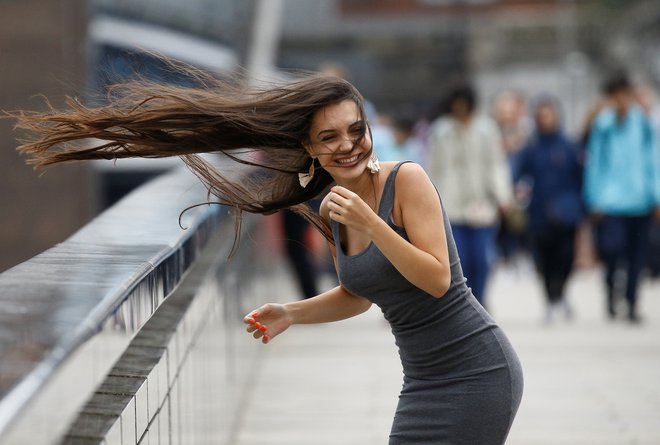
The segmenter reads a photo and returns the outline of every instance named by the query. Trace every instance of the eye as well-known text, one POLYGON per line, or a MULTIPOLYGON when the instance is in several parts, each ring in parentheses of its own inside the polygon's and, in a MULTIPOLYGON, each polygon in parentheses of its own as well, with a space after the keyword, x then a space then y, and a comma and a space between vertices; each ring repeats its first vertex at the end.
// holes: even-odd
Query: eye
POLYGON ((324 136, 321 140, 321 142, 327 142, 332 140, 333 138, 334 140, 334 135, 327 135, 329 136, 324 136))
POLYGON ((352 127, 350 131, 352 135, 359 137, 363 136, 364 135, 366 130, 366 126, 362 123, 361 123, 352 127))

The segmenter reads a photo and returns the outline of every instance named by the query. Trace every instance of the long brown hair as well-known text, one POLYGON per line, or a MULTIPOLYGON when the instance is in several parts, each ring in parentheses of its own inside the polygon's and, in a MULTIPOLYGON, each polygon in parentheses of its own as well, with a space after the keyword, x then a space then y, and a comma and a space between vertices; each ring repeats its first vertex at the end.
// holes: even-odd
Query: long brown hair
POLYGON ((15 112, 7 114, 17 119, 16 128, 28 130, 31 139, 23 140, 17 150, 28 157, 27 163, 40 168, 63 162, 97 159, 113 159, 133 157, 154 158, 179 156, 220 202, 238 209, 237 239, 240 232, 240 211, 265 214, 288 208, 302 215, 315 225, 328 240, 333 241, 330 227, 305 202, 315 198, 334 181, 329 174, 321 169, 304 147, 309 141, 309 131, 313 114, 322 107, 349 99, 355 102, 365 120, 363 98, 353 85, 341 78, 316 74, 306 74, 288 82, 248 89, 192 71, 202 85, 194 88, 159 84, 143 80, 131 81, 112 86, 108 91, 106 104, 92 107, 84 105, 72 97, 66 97, 67 109, 57 110, 49 104, 46 112, 15 112), (298 173, 308 172, 313 162, 317 168, 312 180, 305 188, 299 184, 298 173), (199 153, 219 153, 232 162, 211 163, 199 153))

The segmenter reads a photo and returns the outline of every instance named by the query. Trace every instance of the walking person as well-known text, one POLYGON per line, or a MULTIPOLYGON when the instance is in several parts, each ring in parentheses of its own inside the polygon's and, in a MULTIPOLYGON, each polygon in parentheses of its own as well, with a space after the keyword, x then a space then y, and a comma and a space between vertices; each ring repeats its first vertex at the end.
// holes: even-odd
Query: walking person
MULTIPOLYGON (((636 100, 648 117, 655 132, 656 138, 660 138, 660 102, 657 93, 651 85, 647 84, 640 84, 635 89, 635 96, 636 100)), ((649 274, 651 278, 660 278, 660 218, 653 218, 649 232, 649 245, 647 255, 647 265, 649 274)))
POLYGON ((534 112, 536 129, 529 142, 520 152, 514 175, 516 185, 524 185, 520 189, 529 191, 526 198, 529 202, 527 209, 528 219, 527 225, 532 243, 533 257, 538 271, 542 279, 547 303, 544 320, 551 323, 560 309, 569 320, 572 316, 572 310, 565 294, 566 283, 572 270, 575 253, 576 231, 585 214, 581 195, 583 174, 577 146, 566 137, 561 129, 559 105, 555 99, 547 96, 537 99, 534 112))
POLYGON ((613 320, 616 316, 619 297, 622 292, 627 303, 627 318, 634 323, 641 321, 638 311, 638 288, 640 274, 645 264, 651 218, 660 219, 660 149, 656 135, 648 118, 640 107, 634 102, 632 86, 626 75, 617 75, 607 81, 605 89, 610 101, 594 118, 588 137, 584 181, 584 197, 595 227, 597 252, 605 267, 605 280, 607 295, 607 314, 613 320), (625 274, 617 274, 618 269, 625 274))
POLYGON ((511 172, 502 145, 502 136, 495 122, 487 116, 476 114, 476 94, 470 86, 462 86, 451 91, 447 101, 449 115, 438 119, 433 124, 429 141, 430 155, 429 175, 441 193, 450 218, 452 229, 467 282, 478 301, 484 306, 487 280, 496 256, 496 237, 501 215, 509 210, 513 201, 513 192, 511 172))
POLYGON ((267 345, 294 324, 332 322, 361 314, 374 303, 379 305, 392 328, 404 370, 404 381, 390 436, 390 445, 437 444, 504 444, 522 396, 522 371, 515 352, 501 329, 477 302, 464 281, 449 223, 437 192, 421 167, 412 163, 379 163, 374 153, 361 95, 350 83, 335 77, 311 76, 253 93, 234 91, 228 98, 221 89, 187 89, 131 86, 123 100, 94 110, 72 102, 73 110, 19 115, 19 125, 36 131, 37 139, 20 147, 37 166, 80 159, 180 155, 223 203, 257 214, 292 207, 308 217, 327 235, 341 284, 317 296, 284 304, 269 303, 251 312, 244 318, 248 332, 267 345), (222 166, 215 167, 197 153, 217 151, 241 161, 231 168, 247 163, 264 171, 249 178, 223 175, 222 166), (319 216, 301 205, 334 184, 323 200, 319 216), (94 136, 102 141, 84 149, 67 143, 94 136), (257 157, 246 156, 246 146, 261 153, 257 157))
MULTIPOLYGON (((503 144, 502 144, 509 166, 513 172, 516 169, 520 152, 527 143, 532 132, 533 125, 527 111, 528 107, 528 100, 521 92, 510 90, 504 90, 497 94, 494 100, 491 114, 501 132, 503 144)), ((517 273, 520 272, 520 258, 529 251, 529 241, 527 237, 526 224, 519 217, 524 211, 521 204, 516 198, 512 205, 512 212, 510 217, 504 218, 498 229, 496 238, 499 258, 507 267, 517 273)))

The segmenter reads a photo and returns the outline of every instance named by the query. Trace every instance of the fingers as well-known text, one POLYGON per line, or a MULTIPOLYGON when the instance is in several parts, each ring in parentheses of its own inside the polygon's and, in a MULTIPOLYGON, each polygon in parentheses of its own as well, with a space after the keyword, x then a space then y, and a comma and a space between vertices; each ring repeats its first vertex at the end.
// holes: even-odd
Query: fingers
MULTIPOLYGON (((328 204, 328 208, 331 218, 342 222, 344 222, 337 218, 345 215, 345 213, 351 209, 352 205, 350 197, 346 197, 334 191, 334 187, 332 192, 331 190, 328 204)), ((353 193, 345 189, 342 189, 349 193, 353 193)))
POLYGON ((349 204, 352 197, 347 194, 354 194, 346 189, 346 193, 340 193, 336 192, 334 187, 330 193, 329 204, 334 204, 338 206, 343 207, 349 204))
POLYGON ((342 207, 346 204, 341 202, 342 198, 338 195, 332 192, 330 192, 330 198, 327 205, 328 206, 328 210, 331 212, 339 213, 342 208, 342 207))
POLYGON ((334 193, 342 198, 346 199, 351 198, 356 195, 355 193, 342 186, 336 185, 331 188, 331 193, 334 193))
POLYGON ((256 318, 260 315, 258 311, 253 311, 253 312, 249 314, 250 315, 244 317, 243 322, 248 325, 247 330, 248 328, 248 332, 252 332, 255 328, 254 326, 256 322, 256 318))
POLYGON ((331 200, 328 203, 329 216, 333 219, 336 219, 342 215, 342 210, 343 210, 342 206, 331 200))
POLYGON ((261 322, 257 320, 262 314, 257 311, 253 311, 250 315, 245 317, 243 320, 247 325, 246 330, 248 333, 252 333, 254 338, 257 339, 261 338, 264 344, 268 342, 270 338, 266 333, 267 331, 267 326, 261 322))
POLYGON ((342 224, 353 226, 359 230, 375 212, 360 196, 349 190, 339 186, 334 186, 328 196, 327 207, 329 214, 329 218, 342 224))

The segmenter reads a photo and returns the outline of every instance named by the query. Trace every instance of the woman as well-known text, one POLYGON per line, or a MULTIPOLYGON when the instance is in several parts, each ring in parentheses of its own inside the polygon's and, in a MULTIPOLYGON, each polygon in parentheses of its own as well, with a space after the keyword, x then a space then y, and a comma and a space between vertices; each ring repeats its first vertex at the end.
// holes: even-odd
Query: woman
POLYGON ((561 130, 558 106, 552 98, 544 97, 537 100, 535 111, 536 131, 530 142, 519 154, 518 170, 515 175, 519 184, 528 184, 520 190, 530 190, 528 213, 528 226, 533 246, 533 252, 537 269, 543 280, 547 303, 544 319, 547 323, 553 321, 556 310, 561 309, 568 319, 573 314, 565 296, 565 286, 573 266, 576 230, 584 214, 581 198, 582 170, 576 146, 565 137, 561 130))
POLYGON ((374 302, 381 307, 392 328, 400 353, 405 376, 389 444, 503 444, 521 399, 522 375, 518 359, 505 336, 471 294, 465 284, 448 223, 436 190, 422 169, 416 164, 377 163, 373 151, 361 95, 350 83, 335 77, 313 76, 258 92, 228 95, 226 91, 167 89, 167 94, 152 86, 127 86, 130 94, 104 108, 91 110, 75 103, 72 111, 22 116, 20 125, 37 131, 38 139, 21 147, 37 165, 97 157, 184 155, 184 160, 207 184, 220 201, 244 210, 263 213, 294 206, 327 233, 341 285, 310 299, 284 304, 267 304, 250 313, 244 320, 254 337, 267 344, 293 324, 331 322, 364 313, 374 302), (267 173, 257 175, 254 183, 231 180, 194 153, 217 150, 245 164, 261 167, 267 173), (319 217, 304 209, 301 203, 321 193, 331 182, 335 184, 322 201, 319 217), (62 151, 51 152, 56 145, 92 136, 106 141, 91 148, 64 147, 62 151), (259 157, 246 154, 245 146, 260 152, 259 157))

